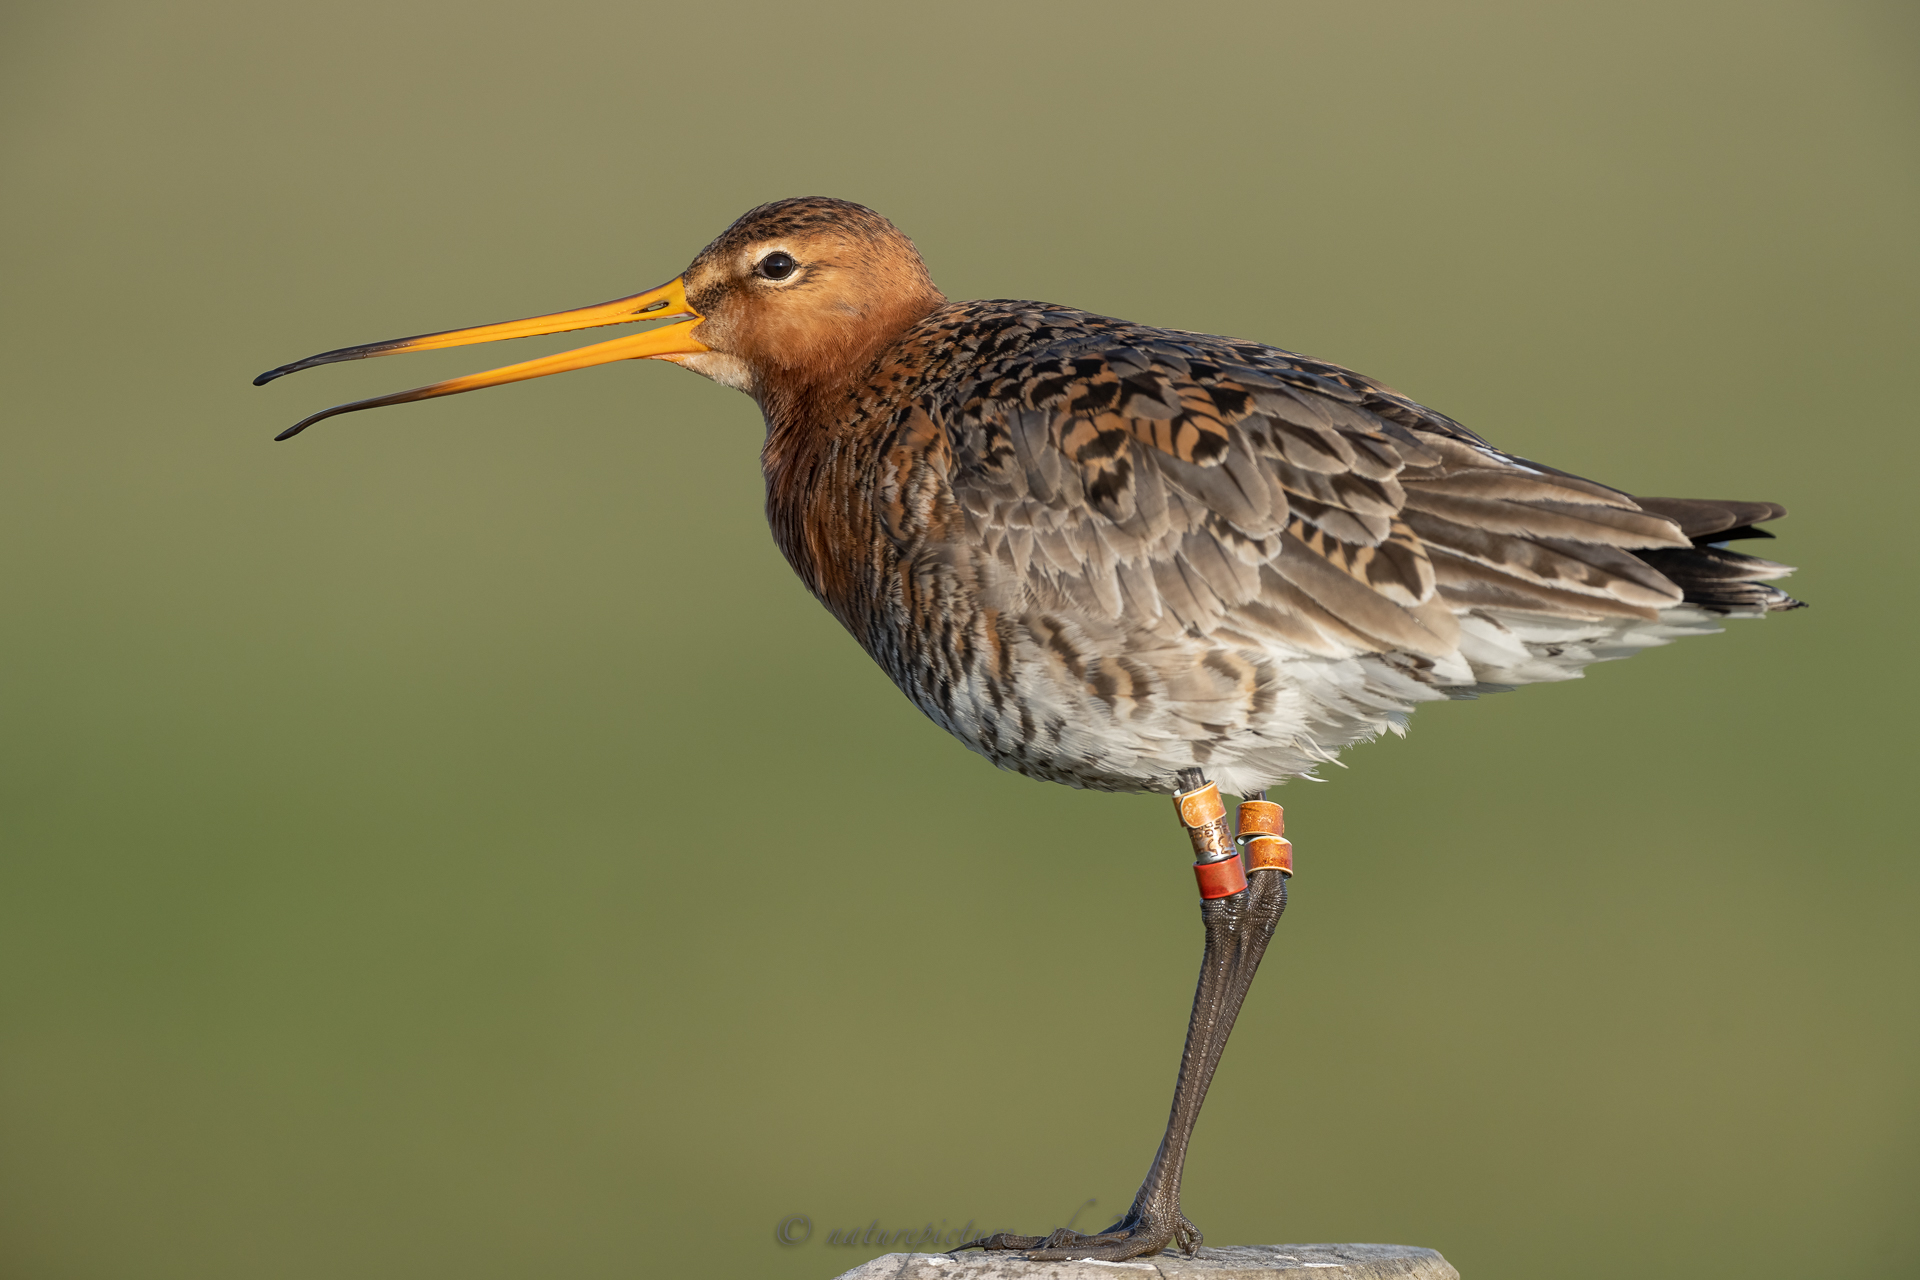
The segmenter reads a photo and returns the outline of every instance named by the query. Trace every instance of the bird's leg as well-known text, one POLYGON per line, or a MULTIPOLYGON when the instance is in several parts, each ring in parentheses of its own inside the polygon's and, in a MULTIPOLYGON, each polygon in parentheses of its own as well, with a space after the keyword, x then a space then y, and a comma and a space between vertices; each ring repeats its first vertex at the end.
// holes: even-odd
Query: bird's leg
POLYGON ((1259 798, 1241 805, 1242 837, 1249 845, 1244 873, 1216 789, 1195 771, 1189 771, 1175 800, 1198 857, 1195 868, 1201 887, 1205 948, 1167 1129, 1149 1172, 1126 1216, 1102 1233, 1088 1236, 1062 1229, 1040 1238, 1001 1233, 960 1247, 1022 1252, 1039 1261, 1081 1258, 1115 1261, 1157 1253, 1173 1242, 1191 1255, 1203 1237, 1180 1212, 1179 1187, 1187 1148, 1202 1105, 1238 1013, 1285 906, 1291 866, 1290 847, 1282 837, 1280 807, 1259 798))

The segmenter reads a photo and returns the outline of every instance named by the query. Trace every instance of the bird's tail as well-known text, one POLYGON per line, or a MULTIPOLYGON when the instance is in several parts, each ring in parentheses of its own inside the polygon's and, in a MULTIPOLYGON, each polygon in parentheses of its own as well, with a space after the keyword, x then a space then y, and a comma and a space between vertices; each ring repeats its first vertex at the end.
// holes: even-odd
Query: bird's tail
POLYGON ((1727 542, 1774 537, 1756 525, 1785 516, 1785 508, 1775 503, 1690 499, 1636 497, 1634 501, 1643 509, 1674 521, 1692 542, 1692 547, 1637 550, 1632 553, 1669 579, 1684 592, 1685 601, 1715 613, 1746 614, 1802 608, 1804 604, 1768 582, 1792 573, 1794 567, 1726 549, 1727 542))

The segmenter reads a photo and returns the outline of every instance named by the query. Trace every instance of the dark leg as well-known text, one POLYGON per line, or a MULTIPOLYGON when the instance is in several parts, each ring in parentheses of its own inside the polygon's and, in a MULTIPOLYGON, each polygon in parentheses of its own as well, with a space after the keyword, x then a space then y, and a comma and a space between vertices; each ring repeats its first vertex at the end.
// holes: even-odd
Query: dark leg
MULTIPOLYGON (((1188 1145, 1208 1089, 1240 1009, 1287 900, 1287 873, 1272 867, 1258 867, 1248 876, 1245 890, 1200 903, 1206 938, 1201 969, 1167 1129, 1149 1172, 1127 1215, 1103 1233, 1084 1235, 1062 1229, 1042 1238, 1003 1233, 959 1247, 1025 1252, 1033 1260, 1098 1259, 1112 1262, 1157 1253, 1173 1242, 1191 1255, 1201 1244, 1201 1233, 1180 1213, 1179 1188, 1188 1145)), ((1218 833, 1192 828, 1196 850, 1218 849, 1218 833)))

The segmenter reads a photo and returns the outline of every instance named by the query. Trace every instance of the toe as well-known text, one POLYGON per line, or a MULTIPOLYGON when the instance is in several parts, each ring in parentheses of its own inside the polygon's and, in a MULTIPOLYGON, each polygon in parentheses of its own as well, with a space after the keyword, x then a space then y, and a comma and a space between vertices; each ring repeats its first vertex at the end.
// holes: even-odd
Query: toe
POLYGON ((964 1243, 949 1252, 956 1253, 964 1250, 977 1248, 988 1251, 1024 1251, 1044 1246, 1049 1238, 1016 1235, 1003 1232, 964 1243))

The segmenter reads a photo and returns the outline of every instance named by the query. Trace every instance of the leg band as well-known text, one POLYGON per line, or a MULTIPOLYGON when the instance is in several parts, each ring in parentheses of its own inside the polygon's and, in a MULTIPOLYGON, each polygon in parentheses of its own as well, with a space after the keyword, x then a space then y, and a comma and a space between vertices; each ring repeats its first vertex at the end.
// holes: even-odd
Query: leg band
POLYGON ((1173 797, 1180 820, 1187 829, 1198 862, 1209 863, 1238 856, 1232 829, 1225 819, 1225 808, 1215 784, 1210 782, 1192 790, 1178 793, 1173 797))
POLYGON ((1238 857, 1231 857, 1220 861, 1195 863, 1193 868, 1202 899, 1214 899, 1228 897, 1244 891, 1248 885, 1244 868, 1238 857))
POLYGON ((1209 782, 1190 791, 1176 793, 1174 799, 1181 823, 1190 829, 1199 828, 1218 822, 1225 817, 1225 807, 1216 784, 1209 782))
POLYGON ((1245 847, 1246 864, 1249 870, 1275 869, 1290 877, 1292 873, 1292 852, 1290 842, 1284 838, 1284 811, 1278 804, 1262 800, 1242 802, 1238 815, 1239 839, 1245 847))
POLYGON ((1246 857, 1248 870, 1274 869, 1289 877, 1292 873, 1292 851, 1290 842, 1282 837, 1261 835, 1248 838, 1246 842, 1246 857))
POLYGON ((1239 838, 1243 841, 1255 835, 1284 836, 1284 810, 1279 804, 1263 800, 1250 800, 1240 803, 1238 817, 1239 838))
POLYGON ((1180 820, 1188 830, 1197 861, 1194 868, 1202 899, 1229 897, 1247 888, 1244 868, 1238 855, 1231 826, 1226 821, 1226 812, 1216 784, 1208 782, 1201 786, 1175 795, 1174 800, 1180 820))

